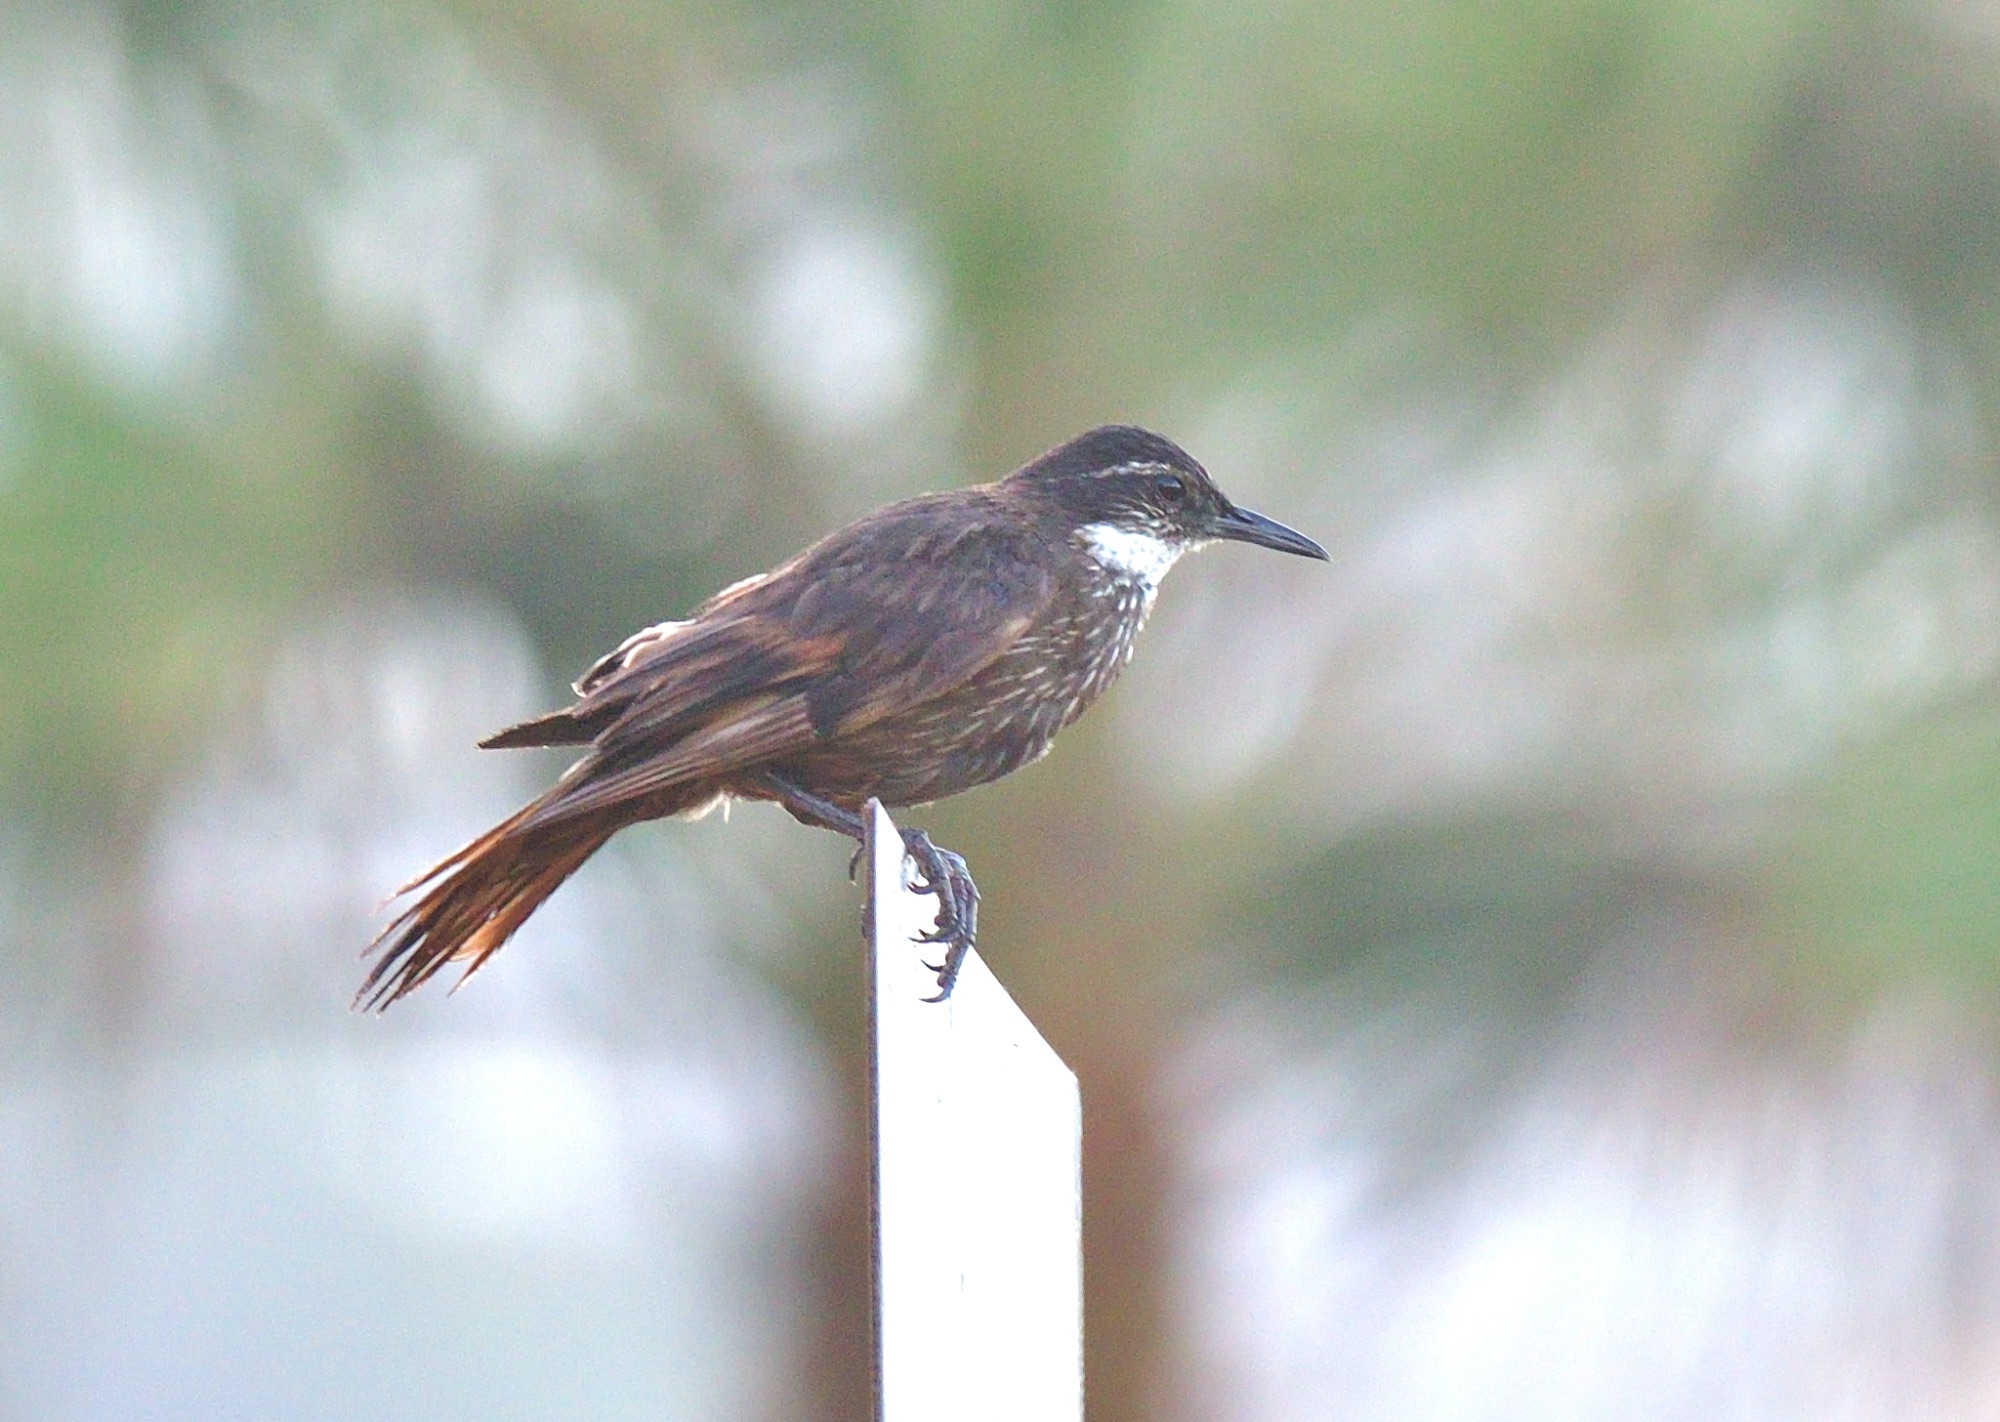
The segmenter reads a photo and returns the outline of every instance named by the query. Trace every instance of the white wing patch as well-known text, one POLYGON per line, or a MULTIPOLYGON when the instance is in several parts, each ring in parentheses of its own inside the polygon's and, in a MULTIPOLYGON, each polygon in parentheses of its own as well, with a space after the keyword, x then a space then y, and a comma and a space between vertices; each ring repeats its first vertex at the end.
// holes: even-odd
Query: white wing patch
POLYGON ((1116 578, 1140 584, 1150 595, 1185 550, 1183 545, 1165 540, 1148 533, 1120 527, 1111 523, 1095 523, 1083 527, 1079 532, 1080 539, 1096 561, 1116 578))

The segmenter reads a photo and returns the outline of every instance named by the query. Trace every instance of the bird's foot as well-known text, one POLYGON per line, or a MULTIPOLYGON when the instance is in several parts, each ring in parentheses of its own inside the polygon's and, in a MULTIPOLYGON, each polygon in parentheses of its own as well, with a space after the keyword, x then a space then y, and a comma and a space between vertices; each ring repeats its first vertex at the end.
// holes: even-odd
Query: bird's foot
POLYGON ((936 846, 922 830, 903 830, 906 851, 915 862, 920 875, 917 890, 937 896, 939 906, 935 927, 921 936, 921 941, 946 945, 942 964, 924 964, 937 975, 938 993, 924 1001, 941 1002, 951 995, 967 952, 974 946, 979 893, 963 857, 936 846))

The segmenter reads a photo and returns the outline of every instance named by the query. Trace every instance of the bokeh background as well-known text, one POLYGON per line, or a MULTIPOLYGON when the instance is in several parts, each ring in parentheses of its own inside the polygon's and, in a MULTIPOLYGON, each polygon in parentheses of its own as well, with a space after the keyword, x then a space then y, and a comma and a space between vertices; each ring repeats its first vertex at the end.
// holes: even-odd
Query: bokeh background
POLYGON ((1976 1418, 2000 1411, 2000 8, 1973 0, 1266 0, 683 0, 3 2, 0 36, 0 1419, 862 1418, 867 1402, 860 958, 844 847, 765 808, 622 835, 462 994, 430 990, 378 1020, 347 1010, 384 895, 552 775, 561 760, 475 753, 475 736, 550 704, 595 653, 883 500, 996 475, 1089 424, 1138 419, 1180 438, 1236 497, 1325 541, 1331 567, 1222 547, 1175 572, 1128 679, 1036 769, 915 818, 978 866, 987 956, 1083 1078, 1091 1415, 1095 1420, 1976 1418))

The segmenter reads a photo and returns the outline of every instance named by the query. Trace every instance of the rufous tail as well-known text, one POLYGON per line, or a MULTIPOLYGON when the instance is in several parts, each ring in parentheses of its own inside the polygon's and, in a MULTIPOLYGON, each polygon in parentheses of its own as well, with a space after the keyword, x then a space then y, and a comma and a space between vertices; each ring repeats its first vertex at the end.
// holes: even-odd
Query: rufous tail
POLYGON ((480 836, 398 891, 399 895, 425 890, 420 898, 388 925, 364 954, 377 959, 355 999, 355 1008, 379 1012, 420 986, 451 961, 465 964, 460 984, 497 951, 550 895, 623 825, 589 821, 526 829, 525 823, 542 805, 537 801, 480 836))

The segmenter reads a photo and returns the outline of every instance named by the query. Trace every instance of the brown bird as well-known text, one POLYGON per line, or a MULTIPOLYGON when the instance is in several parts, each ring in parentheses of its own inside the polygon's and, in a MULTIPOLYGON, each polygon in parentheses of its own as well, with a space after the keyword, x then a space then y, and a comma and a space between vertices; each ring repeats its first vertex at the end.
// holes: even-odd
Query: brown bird
MULTIPOLYGON (((1167 438, 1131 426, 1105 426, 1080 436, 995 483, 897 502, 836 531, 775 569, 728 586, 687 616, 639 631, 581 676, 574 705, 505 730, 480 743, 487 748, 574 745, 589 747, 547 792, 398 891, 423 893, 370 946, 379 955, 355 1002, 378 1010, 418 987, 450 961, 474 973, 583 862, 621 828, 645 820, 700 813, 728 798, 776 801, 800 821, 862 840, 867 799, 895 808, 928 803, 995 779, 1037 759, 1122 671, 1163 576, 1184 551, 1228 539, 1325 560, 1326 552, 1305 535, 1230 503, 1195 460, 1167 438)), ((940 900, 933 941, 945 945, 935 1001, 948 996, 976 930, 978 893, 964 862, 917 830, 903 831, 923 889, 940 900)))

